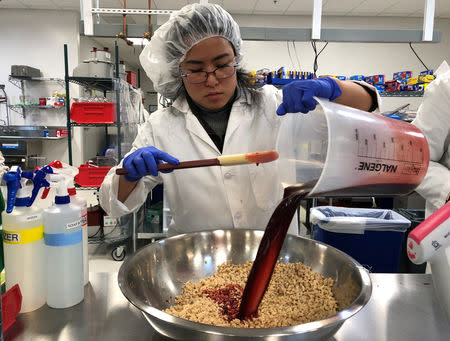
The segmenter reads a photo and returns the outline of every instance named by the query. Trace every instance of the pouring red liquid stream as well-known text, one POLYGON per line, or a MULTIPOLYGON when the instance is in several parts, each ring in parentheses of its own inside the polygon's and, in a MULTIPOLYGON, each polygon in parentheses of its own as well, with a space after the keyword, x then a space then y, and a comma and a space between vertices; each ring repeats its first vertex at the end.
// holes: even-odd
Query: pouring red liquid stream
MULTIPOLYGON (((301 200, 308 195, 315 185, 317 181, 317 179, 307 183, 290 186, 284 189, 283 199, 276 208, 270 219, 260 244, 244 290, 237 318, 241 319, 245 319, 256 316, 258 307, 267 289, 277 260, 291 221, 301 200)), ((407 193, 412 191, 417 185, 416 183, 407 183, 403 184, 381 184, 365 185, 343 188, 334 191, 330 191, 316 195, 321 196, 358 196, 382 189, 386 193, 391 193, 393 196, 396 193, 407 193)))
POLYGON ((250 317, 256 316, 258 307, 267 289, 276 263, 290 224, 301 200, 308 195, 316 183, 316 181, 312 181, 308 183, 286 187, 284 191, 283 199, 276 208, 270 219, 260 244, 243 293, 242 299, 237 317, 240 319, 246 319, 250 317))

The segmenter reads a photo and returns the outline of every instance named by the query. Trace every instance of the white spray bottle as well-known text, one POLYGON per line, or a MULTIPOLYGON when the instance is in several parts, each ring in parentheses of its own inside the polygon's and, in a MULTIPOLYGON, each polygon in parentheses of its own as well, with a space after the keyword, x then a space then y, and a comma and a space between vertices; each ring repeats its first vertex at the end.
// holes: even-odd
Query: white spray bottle
POLYGON ((78 174, 79 170, 77 168, 61 162, 62 161, 55 160, 48 165, 53 168, 55 172, 61 174, 65 176, 68 184, 67 190, 70 197, 70 203, 81 207, 82 230, 83 246, 83 270, 84 286, 89 282, 89 268, 88 245, 88 237, 87 214, 87 201, 78 194, 77 193, 74 183, 74 177, 78 174))
MULTIPOLYGON (((0 241, 0 255, 1 259, 0 268, 0 287, 2 290, 2 292, 4 292, 4 288, 3 287, 5 283, 4 261, 3 250, 3 243, 4 242, 0 241)), ((4 165, 4 159, 2 154, 0 150, 0 183, 2 180, 4 175, 9 171, 9 167, 5 166, 4 165)), ((0 217, 3 212, 6 208, 3 194, 1 190, 0 191, 0 217)), ((1 218, 0 221, 0 235, 2 236, 2 240, 3 240, 2 229, 3 231, 2 225, 1 218)), ((1 334, 1 329, 0 332, 1 334)))
POLYGON ((70 199, 67 190, 67 185, 65 177, 60 174, 48 174, 46 178, 51 184, 51 187, 56 187, 55 204, 43 211, 44 225, 44 235, 47 254, 47 303, 50 307, 57 308, 66 308, 77 304, 83 300, 84 296, 83 273, 83 264, 81 208, 70 203, 70 199))
POLYGON ((45 304, 47 291, 46 284, 46 277, 44 235, 43 219, 41 210, 33 207, 27 207, 29 200, 30 193, 29 188, 24 185, 28 180, 25 176, 32 178, 33 172, 21 172, 20 167, 14 165, 11 169, 4 177, 8 189, 7 204, 7 209, 2 213, 3 231, 3 240, 5 264, 6 284, 7 291, 17 283, 19 286, 23 297, 22 302, 21 313, 29 312, 37 309, 45 304))
POLYGON ((448 322, 450 323, 450 201, 431 215, 409 233, 407 243, 407 251, 409 259, 415 264, 419 264, 429 261, 431 267, 434 289, 439 302, 443 309, 447 317, 448 322))

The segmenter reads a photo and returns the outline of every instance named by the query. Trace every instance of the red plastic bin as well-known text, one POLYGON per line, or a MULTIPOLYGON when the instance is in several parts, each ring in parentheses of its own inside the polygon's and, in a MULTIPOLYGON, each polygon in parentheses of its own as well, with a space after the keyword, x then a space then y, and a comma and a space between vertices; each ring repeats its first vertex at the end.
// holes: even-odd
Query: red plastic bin
POLYGON ((19 285, 17 283, 2 295, 1 300, 2 307, 1 308, 2 317, 3 325, 3 333, 16 321, 16 317, 21 310, 22 302, 22 296, 19 285))
POLYGON ((71 120, 77 123, 115 123, 117 116, 115 103, 109 102, 76 102, 71 105, 70 116, 71 120))
POLYGON ((132 86, 137 87, 137 73, 135 71, 127 70, 126 69, 127 78, 127 82, 132 85, 132 86))
POLYGON ((100 187, 105 177, 108 172, 112 167, 92 167, 87 163, 78 166, 79 172, 75 177, 75 182, 79 185, 83 187, 100 187))

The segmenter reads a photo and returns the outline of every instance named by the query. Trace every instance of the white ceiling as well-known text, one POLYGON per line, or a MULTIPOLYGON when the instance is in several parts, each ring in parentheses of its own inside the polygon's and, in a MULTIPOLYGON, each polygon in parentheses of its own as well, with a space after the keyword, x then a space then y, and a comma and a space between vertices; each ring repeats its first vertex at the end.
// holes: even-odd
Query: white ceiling
MULTIPOLYGON (((425 0, 323 0, 323 15, 356 16, 391 16, 414 17, 423 17, 425 0)), ((283 15, 311 15, 313 6, 313 0, 212 0, 208 2, 219 4, 232 14, 263 14, 268 15, 272 14, 283 15)), ((0 8, 44 9, 63 10, 74 10, 79 11, 80 0, 0 0, 0 8)), ((152 9, 178 9, 189 3, 200 2, 192 0, 151 0, 152 9)), ((435 18, 450 18, 450 0, 436 0, 435 18)), ((126 0, 127 8, 132 9, 147 9, 148 0, 126 0)), ((123 0, 99 0, 100 7, 107 8, 122 8, 123 0)), ((138 23, 146 23, 145 16, 133 16, 138 23)), ((92 3, 96 5, 96 0, 92 3)))

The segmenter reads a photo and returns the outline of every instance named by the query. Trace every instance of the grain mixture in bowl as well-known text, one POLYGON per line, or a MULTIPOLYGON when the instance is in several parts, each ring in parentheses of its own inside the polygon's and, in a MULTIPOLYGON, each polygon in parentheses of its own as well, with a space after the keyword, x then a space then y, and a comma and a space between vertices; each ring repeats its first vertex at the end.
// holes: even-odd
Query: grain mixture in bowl
POLYGON ((233 327, 262 328, 282 327, 301 324, 324 318, 337 313, 337 303, 332 294, 333 279, 324 277, 314 271, 309 267, 301 263, 277 263, 271 281, 258 310, 258 316, 244 321, 235 318, 245 284, 253 262, 240 265, 222 264, 214 275, 206 278, 197 283, 187 282, 182 289, 182 295, 176 297, 174 304, 164 312, 192 321, 219 326, 233 327))

